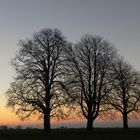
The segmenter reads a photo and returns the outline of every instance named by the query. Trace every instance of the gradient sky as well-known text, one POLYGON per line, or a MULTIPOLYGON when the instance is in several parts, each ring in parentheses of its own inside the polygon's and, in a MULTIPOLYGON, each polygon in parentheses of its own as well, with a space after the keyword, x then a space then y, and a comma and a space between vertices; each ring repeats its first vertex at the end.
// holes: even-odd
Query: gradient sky
POLYGON ((69 41, 75 42, 79 40, 81 36, 87 33, 97 34, 102 36, 106 39, 113 43, 118 50, 120 54, 124 56, 137 70, 140 70, 140 12, 140 0, 0 0, 0 67, 1 65, 0 72, 0 124, 21 123, 18 119, 10 110, 5 108, 6 101, 4 93, 8 88, 11 81, 12 82, 14 76, 14 72, 10 64, 11 59, 15 56, 16 51, 18 47, 18 40, 23 39, 30 38, 34 32, 36 32, 44 28, 57 28, 61 30, 69 41))

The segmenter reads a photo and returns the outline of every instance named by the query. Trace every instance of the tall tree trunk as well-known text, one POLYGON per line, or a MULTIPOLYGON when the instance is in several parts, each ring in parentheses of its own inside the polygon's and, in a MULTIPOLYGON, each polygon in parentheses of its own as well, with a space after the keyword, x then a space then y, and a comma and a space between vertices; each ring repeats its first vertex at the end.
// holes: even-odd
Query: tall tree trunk
MULTIPOLYGON (((127 110, 128 103, 127 102, 128 100, 126 98, 126 93, 124 88, 123 90, 123 127, 124 129, 128 129, 128 123, 127 110)), ((123 85, 124 85, 124 84, 123 83, 123 85)))
POLYGON ((123 127, 124 129, 128 129, 128 120, 127 113, 124 113, 123 116, 123 127))
POLYGON ((47 133, 51 131, 50 120, 50 113, 45 112, 44 115, 44 132, 47 133))
POLYGON ((87 119, 87 130, 92 130, 93 128, 93 119, 90 115, 87 119))
MULTIPOLYGON (((50 95, 50 89, 48 85, 48 83, 45 85, 47 85, 46 88, 47 86, 46 91, 46 107, 44 111, 44 132, 47 133, 51 131, 50 117, 50 98, 51 100, 50 95)), ((48 82, 48 77, 47 80, 48 82)), ((49 72, 48 71, 48 73, 49 73, 49 72)))

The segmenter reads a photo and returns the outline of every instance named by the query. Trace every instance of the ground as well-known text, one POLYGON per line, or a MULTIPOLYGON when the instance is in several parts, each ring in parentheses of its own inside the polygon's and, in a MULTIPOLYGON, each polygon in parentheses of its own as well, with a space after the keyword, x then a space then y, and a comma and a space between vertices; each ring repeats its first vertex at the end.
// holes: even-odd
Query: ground
POLYGON ((13 130, 15 129, 7 130, 0 130, 0 140, 140 140, 140 128, 134 129, 125 130, 118 128, 120 129, 116 129, 112 128, 114 129, 95 129, 89 132, 88 132, 84 129, 64 129, 52 130, 52 132, 48 134, 45 135, 42 130, 35 129, 21 130, 13 130))

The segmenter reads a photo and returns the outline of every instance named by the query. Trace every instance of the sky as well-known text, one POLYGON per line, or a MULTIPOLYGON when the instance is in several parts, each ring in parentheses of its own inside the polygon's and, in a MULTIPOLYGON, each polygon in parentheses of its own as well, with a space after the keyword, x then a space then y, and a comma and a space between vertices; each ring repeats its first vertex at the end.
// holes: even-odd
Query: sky
MULTIPOLYGON (((103 36, 105 40, 106 39, 113 43, 118 52, 139 71, 140 71, 140 13, 140 0, 0 0, 0 67, 1 65, 0 72, 0 124, 23 124, 13 112, 5 107, 6 101, 5 93, 13 79, 14 75, 14 70, 11 65, 11 60, 15 55, 18 49, 18 44, 19 40, 28 38, 32 37, 33 33, 39 31, 44 28, 56 28, 60 29, 67 38, 69 40, 73 42, 77 42, 83 35, 89 33, 103 36)), ((31 120, 23 123, 35 123, 36 121, 31 120)))

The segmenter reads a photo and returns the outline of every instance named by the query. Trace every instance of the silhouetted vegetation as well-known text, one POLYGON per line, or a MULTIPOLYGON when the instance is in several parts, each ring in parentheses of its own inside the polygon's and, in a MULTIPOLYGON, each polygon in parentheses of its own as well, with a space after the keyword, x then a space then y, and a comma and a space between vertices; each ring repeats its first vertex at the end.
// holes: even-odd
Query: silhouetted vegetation
POLYGON ((127 129, 128 127, 128 114, 131 118, 133 114, 134 118, 136 116, 135 113, 139 111, 140 92, 140 73, 139 73, 135 70, 134 70, 132 66, 122 58, 118 57, 112 66, 112 71, 110 75, 110 79, 112 79, 111 88, 112 88, 109 94, 106 95, 108 103, 109 104, 113 106, 113 110, 114 109, 121 113, 123 121, 123 127, 127 129))
POLYGON ((78 109, 80 105, 80 110, 87 121, 87 129, 90 130, 93 128, 93 123, 94 121, 102 111, 102 109, 104 105, 102 101, 106 94, 110 91, 108 88, 108 84, 107 77, 108 77, 110 73, 110 69, 112 65, 112 61, 116 55, 116 51, 112 45, 111 44, 111 43, 99 36, 86 35, 81 38, 81 41, 73 46, 69 46, 69 47, 66 52, 67 58, 67 66, 66 68, 68 73, 67 76, 67 85, 69 89, 69 97, 71 100, 72 98, 71 103, 76 103, 76 109, 77 107, 78 109))
POLYGON ((1 125, 0 128, 2 130, 7 130, 8 128, 8 126, 6 125, 1 125))
MULTIPOLYGON (((124 128, 128 128, 128 114, 134 114, 139 111, 140 91, 139 85, 140 78, 139 74, 130 64, 123 60, 121 58, 111 43, 99 36, 87 35, 83 36, 79 42, 75 44, 68 42, 62 33, 57 29, 44 29, 34 34, 32 39, 28 39, 24 41, 19 41, 19 49, 14 59, 12 59, 12 66, 14 67, 16 74, 15 78, 6 94, 8 99, 7 102, 7 106, 13 108, 22 120, 35 116, 44 120, 44 128, 45 132, 50 132, 51 128, 50 120, 53 118, 58 118, 66 119, 69 114, 70 114, 69 109, 75 109, 74 112, 81 114, 87 119, 87 130, 92 130, 94 121, 100 115, 104 116, 108 113, 117 112, 121 112, 124 124, 124 128)), ((92 137, 96 139, 96 134, 85 132, 79 138, 90 138, 92 137), (86 137, 87 134, 90 135, 86 137)), ((68 132, 68 136, 58 134, 62 138, 73 138, 73 133, 78 140, 79 134, 68 132)), ((104 136, 112 137, 114 139, 113 135, 108 133, 100 137, 104 138, 104 136)), ((120 134, 116 131, 115 135, 122 135, 123 130, 120 134)), ((51 134, 50 134, 50 137, 57 138, 51 134)), ((97 132, 98 135, 102 131, 97 132)))
POLYGON ((7 106, 16 109, 16 113, 23 119, 29 118, 33 115, 38 115, 39 117, 44 119, 44 131, 50 131, 50 118, 59 117, 65 117, 63 112, 63 108, 65 103, 64 96, 61 88, 63 83, 61 78, 62 72, 63 52, 65 45, 66 47, 66 42, 65 38, 59 30, 55 29, 45 29, 37 33, 35 33, 32 39, 28 39, 24 41, 20 41, 19 46, 20 47, 16 56, 12 61, 12 64, 17 74, 14 81, 11 85, 10 89, 7 91, 8 101, 7 106))

